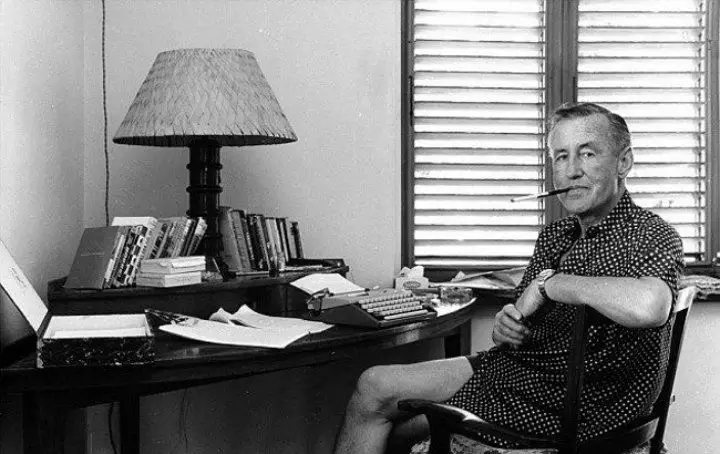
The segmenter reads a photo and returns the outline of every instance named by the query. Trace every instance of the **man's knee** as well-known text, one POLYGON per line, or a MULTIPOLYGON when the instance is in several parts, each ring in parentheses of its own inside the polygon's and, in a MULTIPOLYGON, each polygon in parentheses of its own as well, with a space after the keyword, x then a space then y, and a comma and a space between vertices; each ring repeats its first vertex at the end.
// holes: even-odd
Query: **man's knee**
POLYGON ((398 382, 397 378, 402 366, 396 365, 385 365, 383 366, 374 366, 367 369, 361 374, 357 381, 355 390, 351 401, 351 405, 356 412, 378 415, 388 416, 395 411, 395 405, 402 392, 402 385, 398 382))

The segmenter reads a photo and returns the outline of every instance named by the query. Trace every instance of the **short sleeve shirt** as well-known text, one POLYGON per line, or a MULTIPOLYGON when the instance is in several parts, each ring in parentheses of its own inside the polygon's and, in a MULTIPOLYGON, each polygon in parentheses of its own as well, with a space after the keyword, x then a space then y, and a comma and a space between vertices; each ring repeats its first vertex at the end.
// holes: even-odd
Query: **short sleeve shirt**
MULTIPOLYGON (((470 358, 475 374, 448 402, 474 413, 486 420, 530 435, 551 436, 559 434, 565 394, 567 363, 577 307, 559 302, 550 302, 542 319, 532 320, 533 326, 524 344, 517 350, 496 347, 470 358)), ((536 243, 534 253, 517 292, 518 296, 543 269, 551 268, 565 274, 599 277, 656 277, 667 283, 675 300, 678 279, 684 265, 681 239, 675 230, 658 216, 635 205, 627 190, 611 212, 598 224, 587 228, 582 236, 579 220, 573 216, 551 223, 542 230, 536 243)), ((594 438, 648 414, 660 391, 667 367, 672 319, 669 313, 665 324, 656 328, 627 328, 595 312, 591 320, 586 348, 584 385, 581 397, 579 436, 581 440, 594 438)), ((485 442, 502 447, 516 447, 500 440, 489 438, 485 442)))

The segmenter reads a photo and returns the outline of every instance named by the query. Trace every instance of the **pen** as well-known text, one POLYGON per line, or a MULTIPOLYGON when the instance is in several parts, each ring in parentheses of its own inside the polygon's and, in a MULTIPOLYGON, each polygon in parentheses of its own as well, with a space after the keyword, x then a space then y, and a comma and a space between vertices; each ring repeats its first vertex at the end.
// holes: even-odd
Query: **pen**
POLYGON ((512 198, 510 202, 515 202, 525 200, 541 198, 559 194, 567 192, 573 189, 577 188, 577 186, 572 186, 564 188, 557 189, 536 194, 531 194, 512 198))

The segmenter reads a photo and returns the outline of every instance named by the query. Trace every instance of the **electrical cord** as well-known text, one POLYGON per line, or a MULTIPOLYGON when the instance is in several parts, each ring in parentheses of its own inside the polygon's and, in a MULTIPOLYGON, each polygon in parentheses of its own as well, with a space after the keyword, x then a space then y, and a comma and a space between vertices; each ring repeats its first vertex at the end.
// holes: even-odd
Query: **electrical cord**
POLYGON ((108 428, 109 438, 113 453, 117 454, 117 449, 114 438, 113 433, 113 427, 112 422, 115 405, 115 402, 111 402, 109 407, 108 414, 108 418, 107 422, 108 424, 108 428))
POLYGON ((106 71, 106 53, 105 46, 106 18, 106 13, 105 0, 102 0, 102 39, 101 43, 102 67, 102 95, 103 117, 103 144, 105 163, 105 202, 104 206, 105 212, 105 221, 106 225, 110 225, 109 212, 109 181, 110 177, 109 160, 107 137, 108 120, 107 109, 106 71))
MULTIPOLYGON (((102 75, 102 95, 103 117, 103 145, 105 161, 105 221, 106 225, 110 225, 109 216, 109 159, 107 141, 107 101, 106 78, 106 55, 105 51, 106 15, 106 5, 105 0, 101 0, 102 12, 102 19, 101 34, 102 32, 101 45, 102 75)), ((109 438, 113 453, 117 454, 117 449, 114 438, 112 420, 115 407, 115 402, 111 402, 108 411, 108 416, 107 421, 109 438)))

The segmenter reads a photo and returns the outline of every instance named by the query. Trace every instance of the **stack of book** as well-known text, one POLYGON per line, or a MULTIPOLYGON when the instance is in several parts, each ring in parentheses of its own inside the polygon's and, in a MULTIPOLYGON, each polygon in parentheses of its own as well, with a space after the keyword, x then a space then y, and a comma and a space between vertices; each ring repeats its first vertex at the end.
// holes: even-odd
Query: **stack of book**
POLYGON ((290 220, 286 217, 277 217, 254 213, 248 213, 242 209, 236 209, 226 206, 221 206, 218 222, 219 231, 222 235, 222 257, 230 270, 238 274, 250 274, 269 270, 269 265, 273 260, 282 268, 292 259, 304 258, 303 253, 298 221, 290 220))
POLYGON ((147 259, 189 256, 193 254, 199 245, 207 229, 207 221, 201 217, 192 218, 185 216, 165 218, 143 217, 114 217, 112 225, 143 225, 148 228, 147 245, 142 258, 147 259))
POLYGON ((149 259, 143 260, 137 275, 136 286, 159 287, 173 287, 197 284, 202 282, 202 275, 206 268, 206 260, 204 256, 190 256, 186 257, 177 257, 171 258, 149 259))
POLYGON ((64 286, 70 289, 100 289, 130 287, 135 284, 137 273, 142 261, 149 259, 179 257, 192 255, 197 248, 207 229, 207 222, 202 218, 190 218, 183 216, 157 219, 153 217, 115 217, 111 226, 90 228, 84 230, 72 265, 64 286))

